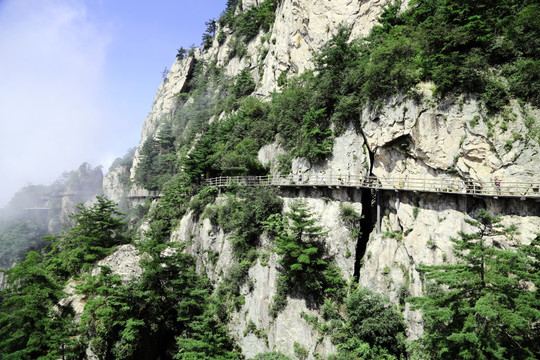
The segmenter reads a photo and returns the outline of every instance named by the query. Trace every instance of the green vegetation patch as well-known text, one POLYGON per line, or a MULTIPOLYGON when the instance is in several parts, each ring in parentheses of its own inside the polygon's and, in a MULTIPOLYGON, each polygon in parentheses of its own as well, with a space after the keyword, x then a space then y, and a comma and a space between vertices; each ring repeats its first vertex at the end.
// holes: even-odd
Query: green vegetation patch
POLYGON ((275 244, 274 252, 282 257, 277 261, 281 266, 280 276, 277 281, 277 293, 274 298, 274 303, 271 311, 274 316, 286 306, 286 296, 298 290, 314 304, 321 304, 324 297, 339 298, 343 295, 345 284, 339 268, 333 262, 331 258, 327 255, 322 241, 326 235, 321 226, 317 225, 317 221, 302 202, 296 202, 291 205, 291 209, 284 218, 279 214, 270 216, 265 223, 266 231, 274 238, 275 244))
POLYGON ((424 296, 406 299, 418 309, 422 309, 426 326, 423 338, 419 340, 420 358, 454 359, 478 358, 507 359, 518 358, 522 359, 533 358, 540 352, 540 339, 537 325, 540 318, 540 301, 530 286, 539 287, 540 234, 528 245, 519 245, 516 250, 499 248, 488 240, 496 236, 501 236, 510 241, 517 232, 517 227, 513 226, 505 228, 499 223, 501 219, 481 209, 476 214, 476 219, 467 222, 475 229, 470 233, 460 233, 458 238, 454 238, 454 253, 458 260, 456 265, 422 266, 420 270, 424 277, 424 296))

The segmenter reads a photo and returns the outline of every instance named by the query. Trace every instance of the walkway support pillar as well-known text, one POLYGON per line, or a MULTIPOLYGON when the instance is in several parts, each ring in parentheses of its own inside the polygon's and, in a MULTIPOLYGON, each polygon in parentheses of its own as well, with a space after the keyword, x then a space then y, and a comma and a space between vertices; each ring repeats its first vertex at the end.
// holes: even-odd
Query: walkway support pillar
POLYGON ((380 234, 381 230, 381 214, 380 195, 380 191, 376 191, 376 198, 377 216, 377 233, 380 234))

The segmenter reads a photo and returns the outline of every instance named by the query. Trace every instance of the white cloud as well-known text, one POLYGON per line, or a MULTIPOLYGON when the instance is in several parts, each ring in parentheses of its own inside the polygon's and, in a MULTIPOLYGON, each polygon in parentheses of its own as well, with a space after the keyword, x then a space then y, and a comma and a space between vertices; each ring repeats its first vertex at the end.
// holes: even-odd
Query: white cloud
POLYGON ((0 171, 3 186, 0 192, 0 206, 4 205, 15 191, 26 183, 49 183, 64 171, 76 168, 84 161, 94 163, 102 157, 96 149, 99 145, 100 131, 106 131, 105 117, 100 107, 99 94, 104 85, 104 70, 108 47, 111 42, 111 34, 108 28, 88 17, 83 1, 57 0, 9 0, 0 4, 0 127, 0 171))

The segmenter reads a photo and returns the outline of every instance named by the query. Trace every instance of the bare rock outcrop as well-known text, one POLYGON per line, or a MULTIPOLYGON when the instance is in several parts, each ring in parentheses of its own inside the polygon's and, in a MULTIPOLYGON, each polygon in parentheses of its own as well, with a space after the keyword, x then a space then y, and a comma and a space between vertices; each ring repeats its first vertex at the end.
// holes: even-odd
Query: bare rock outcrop
POLYGON ((502 115, 488 117, 479 102, 474 99, 451 99, 438 103, 433 98, 430 92, 424 89, 422 100, 399 96, 389 99, 384 105, 374 110, 366 106, 362 115, 362 129, 369 148, 374 154, 374 162, 373 173, 381 179, 399 176, 404 177, 425 177, 430 178, 453 177, 471 178, 478 181, 489 182, 496 176, 507 182, 524 181, 535 183, 540 182, 539 146, 526 140, 522 135, 514 135, 527 133, 524 122, 526 115, 516 103, 512 108, 512 121, 505 120, 502 115), (506 128, 493 126, 493 122, 498 123, 507 122, 506 128))
POLYGON ((160 86, 155 97, 152 108, 143 123, 141 135, 141 140, 135 152, 131 173, 131 179, 134 180, 135 170, 140 160, 140 151, 144 143, 150 136, 154 136, 162 123, 166 120, 171 120, 174 116, 175 110, 177 109, 178 101, 177 95, 185 90, 196 59, 199 53, 195 52, 194 56, 188 56, 183 59, 175 61, 169 70, 166 77, 160 86))
POLYGON ((129 179, 130 174, 126 166, 119 166, 113 170, 108 172, 104 177, 103 182, 103 192, 106 197, 111 200, 118 204, 122 203, 125 199, 126 194, 127 190, 124 178, 125 179, 129 179))
POLYGON ((133 281, 138 281, 142 276, 143 269, 140 265, 140 261, 142 257, 135 245, 127 244, 125 245, 120 245, 115 252, 96 263, 97 267, 92 270, 92 275, 97 276, 100 271, 100 266, 105 266, 110 268, 113 274, 119 275, 124 282, 133 281))
MULTIPOLYGON (((537 111, 514 103, 505 115, 488 115, 479 100, 471 97, 436 99, 431 92, 432 84, 419 84, 412 95, 395 95, 376 107, 364 106, 358 128, 350 127, 334 139, 333 152, 326 161, 315 165, 302 158, 292 159, 292 172, 312 181, 321 170, 327 178, 341 172, 344 177, 374 175, 383 183, 394 177, 491 181, 496 176, 508 183, 520 180, 540 184, 540 146, 527 137, 527 116, 539 117, 537 111)), ((390 192, 382 194, 381 232, 361 227, 362 239, 353 239, 340 218, 341 205, 347 205, 373 222, 370 190, 334 188, 330 189, 296 189, 283 194, 286 212, 295 198, 301 198, 329 233, 325 243, 328 252, 348 280, 357 276, 358 284, 385 295, 402 310, 408 326, 408 335, 412 340, 420 337, 423 330, 421 314, 404 301, 405 297, 422 295, 422 281, 418 265, 450 264, 456 261, 450 239, 470 230, 468 222, 480 206, 502 216, 503 225, 516 224, 521 230, 512 243, 497 238, 499 246, 511 247, 529 241, 540 231, 540 212, 534 205, 513 200, 477 199, 463 195, 436 195, 390 192), (359 253, 358 241, 365 242, 365 253, 359 253)), ((277 80, 282 74, 289 76, 302 73, 313 66, 312 55, 335 34, 340 24, 351 26, 353 38, 368 34, 387 1, 320 0, 312 1, 282 0, 277 10, 275 22, 268 33, 261 33, 246 45, 243 57, 229 57, 233 41, 231 29, 219 28, 227 37, 222 45, 215 38, 211 47, 174 63, 158 92, 150 113, 143 124, 142 137, 131 170, 132 180, 143 142, 156 134, 162 121, 174 118, 178 106, 177 95, 185 90, 196 61, 215 62, 229 78, 246 69, 250 70, 257 85, 254 95, 265 98, 278 89, 277 80)), ((247 358, 272 349, 293 356, 295 342, 307 349, 312 359, 315 353, 326 356, 336 351, 328 336, 323 336, 302 318, 301 312, 319 317, 317 310, 308 308, 304 300, 289 298, 287 307, 274 318, 267 312, 273 301, 279 268, 277 255, 270 250, 270 241, 263 235, 257 251, 266 254, 266 260, 259 259, 249 270, 248 279, 240 291, 245 301, 239 310, 232 312, 229 328, 247 358)), ((181 220, 171 235, 171 240, 186 243, 185 251, 195 257, 198 272, 207 275, 215 287, 220 283, 229 269, 236 264, 229 235, 206 219, 189 212, 181 220)), ((277 156, 286 152, 277 141, 260 149, 258 158, 274 175, 277 171, 277 156)), ((242 9, 259 4, 261 0, 242 0, 242 9)), ((116 197, 115 184, 105 190, 116 197)), ((222 114, 207 121, 219 121, 226 115, 222 114)), ((113 257, 106 261, 114 265, 118 260, 113 257)), ((217 205, 226 200, 218 197, 217 205)), ((111 184, 116 175, 111 173, 111 184)))

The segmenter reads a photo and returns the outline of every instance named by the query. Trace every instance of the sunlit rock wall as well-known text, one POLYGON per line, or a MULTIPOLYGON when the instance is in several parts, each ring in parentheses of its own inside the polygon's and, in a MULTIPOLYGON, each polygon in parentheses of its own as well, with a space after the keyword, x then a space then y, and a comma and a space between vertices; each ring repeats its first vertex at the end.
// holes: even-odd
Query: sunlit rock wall
MULTIPOLYGON (((539 117, 537 111, 514 103, 504 132, 500 126, 489 128, 488 121, 496 125, 506 120, 499 116, 488 117, 477 99, 460 97, 440 101, 432 96, 430 84, 420 84, 412 97, 400 95, 389 99, 376 109, 368 106, 363 109, 359 130, 351 127, 335 139, 332 155, 322 164, 312 164, 301 157, 292 162, 294 175, 302 173, 304 179, 315 177, 321 169, 329 177, 341 169, 343 175, 375 175, 382 181, 398 176, 437 179, 456 178, 491 182, 496 175, 504 181, 527 181, 540 184, 540 149, 537 143, 527 139, 526 116, 539 117)), ((428 195, 400 192, 383 193, 381 197, 381 232, 377 233, 373 222, 372 195, 369 191, 334 189, 330 190, 294 190, 283 193, 286 211, 294 199, 302 199, 329 233, 325 244, 348 281, 358 269, 358 284, 388 296, 403 311, 410 338, 420 337, 423 326, 421 316, 401 300, 405 294, 414 296, 422 294, 422 281, 417 269, 419 265, 454 263, 451 238, 471 229, 466 222, 480 207, 502 216, 503 224, 516 224, 521 232, 510 243, 502 239, 490 239, 500 246, 509 247, 529 242, 540 229, 540 216, 537 204, 530 201, 473 198, 460 195, 428 195), (370 228, 361 228, 362 239, 353 239, 339 217, 340 204, 348 204, 372 221, 370 228), (365 242, 365 253, 357 254, 357 241, 365 242), (402 234, 396 238, 389 234, 402 234)), ((229 36, 221 47, 215 39, 212 48, 174 63, 159 89, 150 113, 143 124, 142 137, 132 168, 132 178, 139 159, 139 151, 146 138, 154 135, 163 119, 172 119, 178 106, 177 94, 185 90, 195 59, 214 61, 231 77, 248 68, 258 85, 254 95, 264 98, 277 88, 277 78, 284 72, 292 76, 312 67, 312 54, 335 34, 340 23, 352 26, 354 36, 366 35, 387 2, 379 0, 361 2, 348 0, 283 0, 276 13, 276 22, 267 35, 262 33, 249 43, 245 57, 229 59, 230 29, 221 29, 229 36)), ((230 330, 248 358, 260 352, 275 350, 294 356, 293 343, 297 342, 309 350, 311 359, 315 353, 325 356, 336 350, 327 337, 322 336, 301 318, 300 312, 317 315, 315 309, 309 309, 304 300, 290 298, 286 309, 274 319, 267 312, 274 296, 278 271, 277 256, 270 251, 270 241, 263 236, 258 250, 270 253, 265 265, 259 261, 250 269, 248 284, 242 290, 246 303, 231 315, 230 330), (262 337, 246 331, 250 321, 267 336, 262 337)), ((215 286, 235 262, 228 235, 205 219, 200 219, 188 212, 171 235, 171 240, 188 243, 186 251, 196 257, 198 270, 208 276, 215 286)), ((260 149, 259 160, 275 173, 276 155, 285 152, 276 143, 260 149)), ((244 8, 256 4, 258 0, 244 0, 244 8)))

